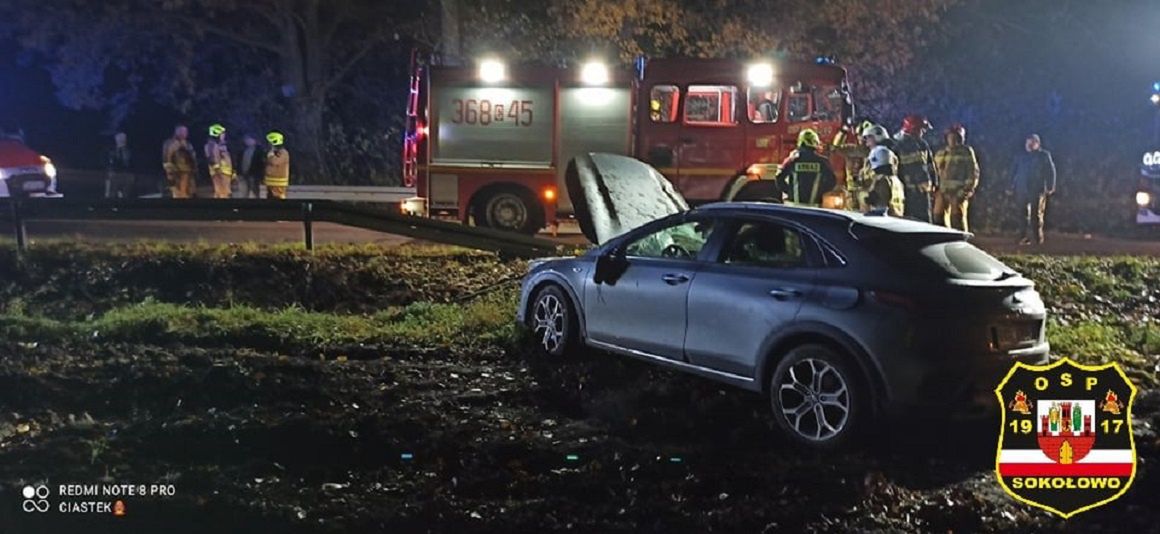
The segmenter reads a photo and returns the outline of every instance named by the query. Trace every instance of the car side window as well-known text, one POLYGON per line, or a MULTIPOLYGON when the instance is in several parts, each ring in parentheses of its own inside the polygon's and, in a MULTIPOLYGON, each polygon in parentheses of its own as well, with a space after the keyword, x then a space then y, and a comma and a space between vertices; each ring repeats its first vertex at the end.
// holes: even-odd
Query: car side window
POLYGON ((685 222, 663 228, 636 239, 628 244, 625 249, 626 256, 633 257, 656 258, 695 259, 708 241, 717 225, 711 219, 685 222))
POLYGON ((808 266, 808 260, 804 239, 800 232, 779 224, 770 222, 743 222, 727 245, 722 256, 722 262, 727 264, 776 268, 794 268, 808 266))

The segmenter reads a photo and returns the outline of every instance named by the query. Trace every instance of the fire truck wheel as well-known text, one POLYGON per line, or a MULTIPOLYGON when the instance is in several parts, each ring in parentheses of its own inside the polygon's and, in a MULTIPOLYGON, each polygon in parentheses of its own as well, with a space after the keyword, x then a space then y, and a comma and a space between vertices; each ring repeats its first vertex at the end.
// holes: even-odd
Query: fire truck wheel
POLYGON ((525 190, 516 188, 506 188, 493 191, 475 203, 472 215, 477 225, 494 229, 510 231, 531 235, 539 231, 544 225, 544 216, 540 207, 531 193, 525 190))
POLYGON ((806 344, 795 347, 784 356, 770 375, 768 389, 776 424, 794 444, 808 448, 831 450, 843 447, 860 429, 863 420, 869 416, 866 392, 856 367, 831 347, 818 344, 806 344))

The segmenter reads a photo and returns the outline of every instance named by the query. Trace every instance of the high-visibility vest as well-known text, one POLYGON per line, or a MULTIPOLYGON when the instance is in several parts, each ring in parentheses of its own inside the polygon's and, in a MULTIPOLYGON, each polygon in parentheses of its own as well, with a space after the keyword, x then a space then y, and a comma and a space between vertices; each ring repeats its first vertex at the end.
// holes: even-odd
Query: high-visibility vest
POLYGON ((285 187, 289 186, 290 164, 290 157, 287 150, 279 148, 274 148, 267 153, 264 182, 266 186, 285 187))

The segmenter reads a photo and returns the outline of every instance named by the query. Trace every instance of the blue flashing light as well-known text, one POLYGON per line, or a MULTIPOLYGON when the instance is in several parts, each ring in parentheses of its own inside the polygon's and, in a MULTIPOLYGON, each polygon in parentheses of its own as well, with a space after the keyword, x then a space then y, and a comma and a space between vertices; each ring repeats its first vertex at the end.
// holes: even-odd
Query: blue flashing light
POLYGON ((645 74, 645 70, 647 62, 647 58, 643 55, 640 55, 635 58, 634 65, 635 74, 639 80, 644 80, 645 74))
POLYGON ((402 453, 399 457, 403 460, 412 460, 413 458, 413 454, 411 453, 402 453))
POLYGON ((669 460, 670 463, 682 463, 682 458, 678 457, 670 457, 669 460))
POLYGON ((1153 83, 1152 87, 1155 92, 1160 92, 1160 81, 1153 83))
POLYGON ((831 65, 836 64, 836 59, 832 56, 816 56, 815 63, 819 65, 831 65))
POLYGON ((566 461, 577 461, 579 460, 579 456, 575 454, 569 454, 565 456, 566 461))

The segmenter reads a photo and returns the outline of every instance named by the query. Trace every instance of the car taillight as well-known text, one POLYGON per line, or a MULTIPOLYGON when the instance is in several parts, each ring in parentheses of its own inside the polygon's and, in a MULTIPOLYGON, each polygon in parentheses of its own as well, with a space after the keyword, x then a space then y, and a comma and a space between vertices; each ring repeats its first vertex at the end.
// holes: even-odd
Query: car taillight
POLYGON ((870 291, 869 294, 872 299, 882 304, 906 310, 910 312, 916 312, 920 310, 920 306, 918 301, 912 297, 902 294, 884 291, 870 291))

